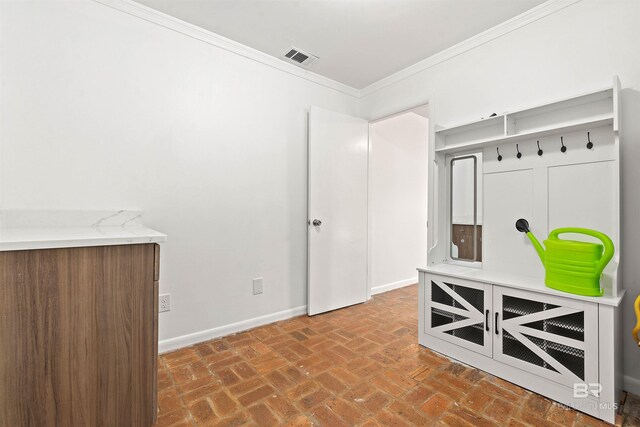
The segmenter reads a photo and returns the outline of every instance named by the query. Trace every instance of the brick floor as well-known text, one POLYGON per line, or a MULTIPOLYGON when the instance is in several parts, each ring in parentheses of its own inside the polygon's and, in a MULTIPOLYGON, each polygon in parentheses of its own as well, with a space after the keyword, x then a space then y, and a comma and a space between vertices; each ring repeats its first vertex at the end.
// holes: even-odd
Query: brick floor
MULTIPOLYGON (((536 394, 477 370, 451 361, 417 344, 417 285, 374 296, 368 303, 312 317, 302 316, 165 354, 160 356, 158 426, 234 426, 238 425, 337 426, 399 426, 422 425, 463 426, 593 426, 607 424, 564 407, 536 394)), ((624 425, 640 427, 640 407, 625 411, 624 425)))

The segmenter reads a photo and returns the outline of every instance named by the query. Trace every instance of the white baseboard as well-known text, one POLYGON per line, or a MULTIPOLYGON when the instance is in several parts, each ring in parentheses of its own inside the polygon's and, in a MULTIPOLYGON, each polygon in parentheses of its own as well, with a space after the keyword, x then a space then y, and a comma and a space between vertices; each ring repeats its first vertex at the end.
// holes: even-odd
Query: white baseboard
POLYGON ((640 395, 640 379, 628 376, 629 375, 624 375, 623 378, 623 390, 636 395, 640 395))
POLYGON ((418 283, 418 277, 414 277, 412 278, 403 280, 383 285, 372 287, 371 292, 372 295, 383 293, 410 285, 418 283))
POLYGON ((278 321, 305 314, 307 313, 307 306, 306 305, 258 317, 237 322, 198 332, 177 337, 159 341, 159 353, 163 353, 193 345, 202 342, 254 328, 260 326, 278 321))

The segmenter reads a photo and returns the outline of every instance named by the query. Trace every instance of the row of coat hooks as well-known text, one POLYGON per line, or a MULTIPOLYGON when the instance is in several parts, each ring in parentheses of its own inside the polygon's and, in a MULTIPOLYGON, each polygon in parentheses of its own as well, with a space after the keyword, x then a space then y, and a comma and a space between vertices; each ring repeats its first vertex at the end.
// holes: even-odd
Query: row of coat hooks
MULTIPOLYGON (((590 150, 594 148, 594 143, 590 139, 590 132, 587 132, 587 141, 586 148, 590 150)), ((565 154, 568 148, 564 145, 563 136, 560 137, 561 146, 560 151, 565 154)), ((544 151, 541 149, 539 140, 537 140, 537 145, 538 149, 537 154, 539 156, 543 156, 544 151)), ((516 153, 517 151, 516 157, 521 160, 522 154, 519 150, 519 144, 516 144, 516 153)), ((500 153, 499 148, 500 147, 496 147, 497 153, 498 154, 497 159, 498 161, 502 161, 503 157, 500 153)))

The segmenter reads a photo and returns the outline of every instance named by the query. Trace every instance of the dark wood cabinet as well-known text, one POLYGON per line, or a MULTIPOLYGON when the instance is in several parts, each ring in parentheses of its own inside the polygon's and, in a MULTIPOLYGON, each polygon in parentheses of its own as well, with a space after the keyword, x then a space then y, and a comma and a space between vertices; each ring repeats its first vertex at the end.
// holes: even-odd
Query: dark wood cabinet
POLYGON ((129 245, 13 251, 0 252, 0 426, 149 426, 154 423, 156 412, 158 261, 159 246, 155 244, 129 245))

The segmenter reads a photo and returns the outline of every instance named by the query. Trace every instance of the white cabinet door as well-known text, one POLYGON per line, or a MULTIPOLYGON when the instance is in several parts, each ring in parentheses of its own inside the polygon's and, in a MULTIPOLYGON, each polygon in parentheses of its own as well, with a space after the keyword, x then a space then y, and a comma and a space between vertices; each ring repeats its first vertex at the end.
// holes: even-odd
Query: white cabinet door
POLYGON ((494 326, 493 353, 494 359, 567 386, 573 388, 575 383, 598 383, 598 304, 497 286, 493 287, 494 326))
POLYGON ((426 334, 445 340, 490 357, 492 353, 492 335, 490 326, 491 296, 492 286, 454 278, 429 274, 425 274, 425 328, 426 334))

